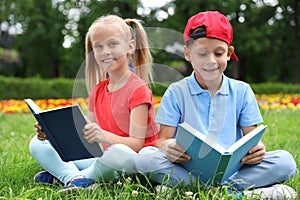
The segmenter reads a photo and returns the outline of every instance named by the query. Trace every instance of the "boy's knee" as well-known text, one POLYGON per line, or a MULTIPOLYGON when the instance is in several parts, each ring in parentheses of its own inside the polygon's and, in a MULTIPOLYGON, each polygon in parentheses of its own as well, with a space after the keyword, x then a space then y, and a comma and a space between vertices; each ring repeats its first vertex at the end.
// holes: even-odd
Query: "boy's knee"
POLYGON ((296 163, 293 157, 288 151, 282 150, 278 150, 273 153, 275 153, 278 160, 276 164, 276 170, 277 174, 282 176, 283 181, 287 180, 293 176, 296 172, 296 163))

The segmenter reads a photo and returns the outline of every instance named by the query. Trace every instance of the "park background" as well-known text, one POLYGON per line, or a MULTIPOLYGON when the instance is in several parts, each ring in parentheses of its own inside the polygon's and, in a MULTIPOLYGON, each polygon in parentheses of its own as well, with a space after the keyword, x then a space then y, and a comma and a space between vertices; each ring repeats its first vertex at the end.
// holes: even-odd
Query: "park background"
MULTIPOLYGON (((248 82, 252 87, 257 97, 265 122, 269 127, 264 140, 268 150, 279 149, 289 150, 294 156, 299 166, 300 151, 299 147, 300 73, 300 4, 298 0, 244 0, 240 1, 230 0, 219 1, 171 0, 162 1, 158 0, 120 0, 102 1, 88 0, 84 1, 72 0, 29 0, 25 1, 9 0, 1 0, 0 5, 0 140, 1 163, 0 186, 0 197, 5 199, 42 197, 42 199, 57 198, 63 198, 52 193, 53 191, 32 183, 32 176, 41 169, 30 156, 28 150, 28 142, 34 134, 32 126, 34 120, 23 101, 24 98, 32 98, 44 109, 79 103, 82 107, 86 107, 87 95, 83 82, 78 78, 78 74, 84 62, 84 47, 85 35, 90 24, 101 15, 115 14, 125 18, 137 18, 143 21, 145 27, 164 28, 182 33, 188 18, 201 11, 210 10, 218 10, 227 16, 233 26, 234 34, 233 44, 240 62, 230 61, 225 74, 231 77, 248 82)), ((150 49, 155 63, 173 69, 183 76, 187 76, 192 70, 190 64, 181 56, 182 48, 181 37, 174 44, 169 44, 170 35, 163 34, 156 38, 156 43, 165 44, 157 48, 150 49)), ((136 189, 132 185, 123 189, 117 188, 115 192, 103 195, 123 199, 117 193, 124 195, 132 195, 133 191, 144 191, 144 198, 149 197, 146 188, 136 189)), ((151 84, 157 108, 159 105, 160 99, 168 84, 163 81, 151 84)), ((295 177, 287 183, 299 191, 300 187, 298 170, 295 177)), ((208 190, 203 195, 210 200, 214 194, 208 190)), ((216 196, 221 193, 213 190, 216 196)))

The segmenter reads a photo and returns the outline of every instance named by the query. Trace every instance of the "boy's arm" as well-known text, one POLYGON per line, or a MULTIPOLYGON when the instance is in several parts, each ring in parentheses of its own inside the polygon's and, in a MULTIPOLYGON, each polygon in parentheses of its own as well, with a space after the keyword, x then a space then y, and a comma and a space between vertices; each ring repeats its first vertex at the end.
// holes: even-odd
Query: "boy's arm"
POLYGON ((177 144, 176 144, 174 136, 176 129, 176 127, 175 127, 164 125, 161 124, 160 127, 159 137, 157 141, 156 142, 155 146, 161 149, 165 152, 168 159, 173 162, 186 162, 190 160, 190 157, 186 154, 184 149, 180 146, 177 144))
MULTIPOLYGON (((255 164, 259 163, 263 160, 264 156, 264 155, 266 151, 265 145, 260 141, 257 145, 250 149, 249 152, 241 161, 242 164, 255 164)), ((244 135, 246 135, 247 134, 258 126, 254 125, 253 126, 243 127, 242 128, 244 135)))

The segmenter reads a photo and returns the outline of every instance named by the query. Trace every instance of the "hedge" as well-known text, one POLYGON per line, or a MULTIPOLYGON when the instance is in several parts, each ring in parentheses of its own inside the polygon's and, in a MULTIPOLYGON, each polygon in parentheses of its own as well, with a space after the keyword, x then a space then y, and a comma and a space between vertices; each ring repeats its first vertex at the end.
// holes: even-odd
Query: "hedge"
POLYGON ((23 78, 18 78, 6 77, 0 76, 0 99, 20 99, 29 98, 36 99, 63 98, 65 99, 72 98, 73 93, 74 83, 76 83, 76 88, 82 88, 77 90, 75 97, 86 97, 87 93, 82 80, 81 84, 80 81, 75 81, 71 79, 58 78, 56 79, 42 79, 37 77, 31 78, 21 79, 23 78))
MULTIPOLYGON (((61 78, 53 79, 44 79, 37 77, 29 78, 21 79, 23 78, 8 77, 0 76, 0 99, 22 99, 26 98, 39 99, 47 99, 52 98, 56 99, 61 98, 66 99, 78 97, 88 97, 87 92, 84 84, 84 80, 77 80, 61 78)), ((254 84, 251 84, 253 91, 257 94, 274 94, 278 93, 295 94, 300 94, 300 84, 269 83, 258 83, 254 84)), ((166 86, 161 84, 149 84, 152 90, 154 95, 161 96, 165 92, 166 86)))

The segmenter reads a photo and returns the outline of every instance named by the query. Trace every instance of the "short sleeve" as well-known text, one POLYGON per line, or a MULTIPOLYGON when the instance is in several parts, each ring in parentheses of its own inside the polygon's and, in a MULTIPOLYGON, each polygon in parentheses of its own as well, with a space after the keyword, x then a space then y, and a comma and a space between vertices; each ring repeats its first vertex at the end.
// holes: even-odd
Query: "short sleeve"
POLYGON ((160 106, 157 113, 156 120, 157 123, 175 127, 177 127, 178 123, 180 122, 181 114, 178 100, 180 99, 180 98, 176 92, 176 88, 171 85, 170 86, 166 91, 164 94, 160 104, 160 106))
POLYGON ((129 105, 129 109, 131 110, 135 107, 145 103, 150 105, 149 106, 149 107, 154 104, 153 99, 152 92, 147 85, 142 85, 133 91, 133 95, 130 96, 129 105))
POLYGON ((242 109, 240 113, 240 120, 239 122, 240 126, 250 126, 258 124, 263 122, 263 121, 258 104, 256 99, 254 93, 251 88, 247 83, 247 87, 245 87, 244 97, 243 100, 243 104, 242 109))

